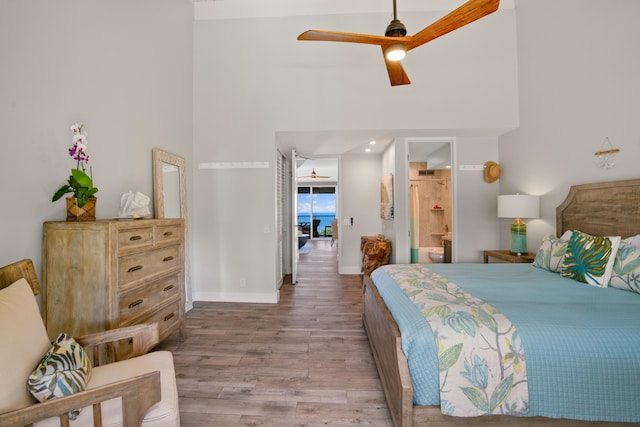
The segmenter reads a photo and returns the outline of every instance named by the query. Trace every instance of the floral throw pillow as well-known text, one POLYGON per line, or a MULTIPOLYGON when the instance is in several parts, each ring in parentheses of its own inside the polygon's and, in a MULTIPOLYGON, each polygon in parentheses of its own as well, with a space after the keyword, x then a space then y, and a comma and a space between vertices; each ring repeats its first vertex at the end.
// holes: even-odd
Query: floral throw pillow
POLYGON ((613 267, 609 286, 633 292, 640 293, 640 235, 625 239, 623 239, 620 243, 613 267))
POLYGON ((573 232, 571 231, 567 231, 559 238, 549 234, 543 238, 542 242, 537 252, 533 265, 540 268, 555 272, 560 272, 563 262, 569 240, 573 232))
POLYGON ((616 255, 621 238, 620 236, 610 237, 598 237, 577 231, 574 231, 568 243, 567 249, 560 272, 563 277, 566 277, 595 286, 604 288, 608 285, 611 275, 616 255))

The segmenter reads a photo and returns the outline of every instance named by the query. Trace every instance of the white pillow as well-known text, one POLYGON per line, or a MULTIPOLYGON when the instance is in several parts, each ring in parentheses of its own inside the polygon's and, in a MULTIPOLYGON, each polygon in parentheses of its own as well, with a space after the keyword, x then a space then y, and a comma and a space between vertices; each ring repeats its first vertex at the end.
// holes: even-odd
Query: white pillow
POLYGON ((573 232, 571 231, 567 231, 559 238, 549 234, 544 237, 538 250, 533 264, 534 266, 554 272, 560 272, 562 266, 568 243, 573 232))
POLYGON ((613 267, 609 286, 633 292, 640 293, 640 235, 623 239, 620 243, 613 267))
POLYGON ((8 287, 0 290, 0 353, 0 364, 3 368, 2 381, 0 388, 0 413, 4 413, 33 404, 35 401, 25 386, 26 379, 40 360, 51 344, 44 326, 36 299, 31 288, 25 279, 21 279, 8 287))

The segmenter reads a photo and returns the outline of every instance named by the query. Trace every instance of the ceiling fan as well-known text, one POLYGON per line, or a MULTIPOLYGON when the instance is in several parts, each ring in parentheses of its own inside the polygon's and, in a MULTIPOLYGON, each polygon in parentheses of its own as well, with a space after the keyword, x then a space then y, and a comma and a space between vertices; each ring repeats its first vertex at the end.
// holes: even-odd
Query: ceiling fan
POLYGON ((313 179, 322 178, 330 178, 330 176, 328 176, 318 175, 315 170, 313 167, 311 175, 304 176, 300 176, 297 178, 309 178, 313 179))
POLYGON ((351 33, 319 30, 309 30, 299 35, 297 40, 330 41, 369 44, 378 45, 382 48, 384 59, 390 80, 392 86, 410 84, 410 81, 399 61, 405 56, 406 52, 492 13, 498 9, 500 0, 470 0, 448 14, 423 29, 412 36, 406 36, 406 29, 403 23, 397 19, 396 8, 396 0, 393 0, 393 19, 387 27, 384 36, 351 33))

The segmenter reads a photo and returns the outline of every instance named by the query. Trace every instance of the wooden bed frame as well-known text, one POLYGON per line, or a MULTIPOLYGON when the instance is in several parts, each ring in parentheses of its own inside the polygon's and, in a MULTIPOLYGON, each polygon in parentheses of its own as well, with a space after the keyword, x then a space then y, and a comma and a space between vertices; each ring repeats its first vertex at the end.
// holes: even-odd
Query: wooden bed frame
MULTIPOLYGON (((447 416, 442 414, 439 406, 414 406, 412 386, 407 361, 401 347, 400 331, 369 276, 363 276, 362 314, 364 327, 368 337, 393 421, 396 427, 429 426, 532 426, 540 427, 551 426, 585 426, 630 425, 625 423, 596 422, 538 417, 497 416, 488 416, 468 418, 447 416)), ((640 179, 572 186, 564 202, 556 210, 556 228, 558 237, 566 230, 578 230, 594 235, 606 235, 628 237, 640 233, 640 179)))

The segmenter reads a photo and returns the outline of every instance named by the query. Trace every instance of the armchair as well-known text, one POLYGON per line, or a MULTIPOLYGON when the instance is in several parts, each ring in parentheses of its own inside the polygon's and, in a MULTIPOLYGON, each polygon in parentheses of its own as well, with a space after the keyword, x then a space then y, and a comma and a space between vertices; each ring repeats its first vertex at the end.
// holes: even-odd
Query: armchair
POLYGON ((91 377, 85 391, 39 403, 30 394, 26 387, 26 379, 51 345, 34 295, 39 294, 39 286, 33 263, 29 260, 23 260, 0 268, 0 343, 0 375, 3 385, 0 389, 0 425, 17 426, 25 425, 46 426, 120 426, 129 427, 176 426, 180 424, 177 392, 172 354, 166 350, 147 353, 158 341, 158 329, 156 324, 137 325, 80 337, 75 340, 93 354, 94 366, 91 377), (125 339, 133 341, 134 357, 99 367, 99 346, 125 339), (84 407, 76 421, 69 422, 68 411, 84 407))

